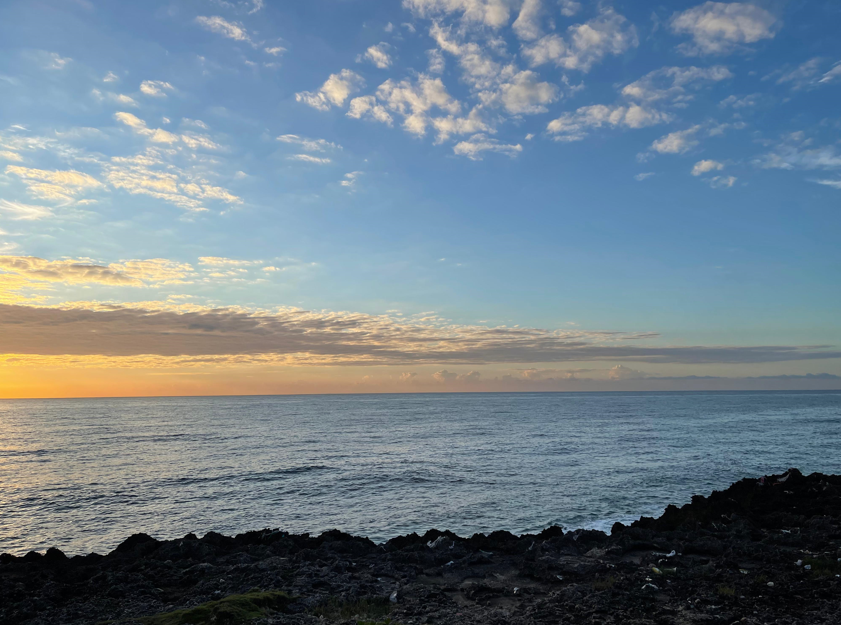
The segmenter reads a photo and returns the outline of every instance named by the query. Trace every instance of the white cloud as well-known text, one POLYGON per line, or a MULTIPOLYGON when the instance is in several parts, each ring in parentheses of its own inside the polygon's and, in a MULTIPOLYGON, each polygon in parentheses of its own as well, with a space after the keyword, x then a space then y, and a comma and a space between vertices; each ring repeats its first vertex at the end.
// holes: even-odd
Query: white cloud
POLYGON ((332 106, 342 106, 349 96, 364 86, 363 78, 351 70, 343 69, 339 73, 331 74, 327 80, 317 92, 302 92, 296 93, 296 100, 319 110, 326 111, 332 106))
POLYGON ((720 170, 724 169, 724 165, 718 161, 712 160, 701 160, 695 164, 691 172, 692 176, 699 176, 705 173, 716 170, 720 171, 720 170))
POLYGON ((48 207, 24 204, 17 202, 0 199, 0 211, 9 215, 9 218, 15 220, 23 220, 30 221, 43 219, 52 216, 52 210, 48 207))
POLYGON ((510 80, 501 84, 497 90, 480 93, 480 98, 486 106, 501 105, 511 114, 531 114, 542 113, 548 110, 546 105, 555 102, 559 96, 559 88, 554 84, 539 81, 539 75, 531 71, 521 71, 513 76, 510 80))
POLYGON ((307 152, 320 152, 337 149, 342 149, 342 146, 332 142, 329 142, 323 139, 312 139, 293 134, 288 134, 277 137, 278 141, 289 144, 297 145, 307 152))
POLYGON ((449 94, 440 78, 432 78, 421 73, 414 84, 406 79, 399 82, 390 79, 377 88, 377 98, 382 101, 387 109, 404 117, 403 124, 404 129, 412 134, 423 135, 429 122, 428 112, 434 108, 439 109, 447 113, 456 114, 460 111, 460 103, 449 94))
POLYGON ((186 134, 183 134, 178 137, 187 147, 193 150, 203 149, 206 150, 222 150, 221 146, 216 143, 206 135, 194 133, 190 133, 186 134))
POLYGON ((393 61, 388 51, 391 47, 388 43, 383 42, 369 47, 364 54, 359 55, 357 58, 357 62, 362 62, 364 59, 370 62, 380 69, 385 69, 391 66, 393 61))
POLYGON ((140 84, 140 90, 143 94, 154 97, 166 97, 166 91, 171 91, 175 89, 169 82, 146 80, 140 84))
POLYGON ((6 150, 0 150, 0 159, 15 162, 22 162, 23 159, 18 153, 6 150))
POLYGON ((363 172, 359 171, 355 171, 344 174, 344 179, 340 183, 341 186, 346 187, 352 190, 355 186, 358 179, 362 174, 363 172))
POLYGON ((484 134, 476 134, 468 140, 460 142, 453 147, 454 154, 466 156, 472 160, 481 160, 484 152, 493 152, 505 154, 511 157, 515 156, 523 150, 521 144, 511 145, 503 144, 492 138, 484 134))
POLYGON ((433 118, 431 121, 433 126, 437 132, 436 143, 440 143, 446 140, 453 135, 460 135, 487 132, 494 132, 482 118, 477 108, 475 108, 465 117, 459 117, 452 115, 444 117, 433 118))
POLYGON ((170 159, 178 152, 168 149, 164 151, 154 147, 149 147, 142 153, 129 157, 113 157, 109 163, 105 165, 106 180, 114 187, 136 195, 146 195, 166 202, 188 211, 199 212, 208 210, 204 207, 204 200, 216 200, 230 205, 243 203, 242 199, 231 193, 226 189, 212 184, 200 174, 193 173, 176 166, 170 159))
POLYGON ((316 164, 328 164, 332 162, 330 158, 313 156, 309 154, 294 154, 286 158, 289 160, 296 160, 316 164))
POLYGON ((489 48, 482 46, 475 42, 460 43, 457 39, 458 31, 455 37, 451 28, 445 28, 435 22, 430 29, 430 35, 436 42, 441 50, 457 57, 463 72, 463 79, 475 89, 486 89, 491 88, 517 71, 514 65, 503 67, 488 55, 489 48))
POLYGON ((202 265, 216 267, 238 267, 254 265, 263 263, 260 260, 252 261, 237 259, 233 259, 225 257, 207 256, 205 257, 199 257, 199 264, 202 265))
POLYGON ((209 31, 234 40, 246 42, 250 44, 252 43, 251 39, 246 29, 240 23, 229 22, 218 16, 199 16, 194 19, 200 26, 209 31))
POLYGON ((697 133, 701 128, 699 124, 685 130, 672 132, 654 141, 651 146, 652 151, 662 154, 681 154, 686 152, 700 143, 696 137, 697 133))
POLYGON ((841 61, 839 61, 834 64, 832 68, 824 74, 818 82, 821 84, 823 84, 835 81, 837 79, 841 79, 841 61))
POLYGON ((737 178, 733 176, 717 176, 704 180, 713 188, 729 188, 733 186, 737 180, 737 178))
POLYGON ((119 77, 114 73, 115 72, 109 71, 103 79, 103 82, 115 82, 119 80, 119 77))
POLYGON ((738 109, 756 106, 761 98, 761 94, 751 94, 740 98, 735 95, 728 96, 719 103, 719 108, 725 108, 730 107, 734 109, 738 109))
POLYGON ((164 259, 134 260, 106 265, 100 265, 89 259, 76 259, 52 261, 30 256, 0 256, 0 270, 20 275, 30 280, 71 284, 97 283, 115 286, 127 286, 140 287, 155 283, 178 283, 192 272, 192 267, 188 264, 179 263, 164 259))
POLYGON ((561 12, 563 16, 569 17, 573 16, 578 13, 581 9, 581 3, 573 0, 559 0, 559 4, 561 5, 561 12))
POLYGON ((779 22, 771 13, 753 4, 738 3, 706 2, 701 5, 673 15, 670 21, 670 29, 676 34, 689 34, 693 39, 693 43, 682 43, 677 49, 685 55, 694 56, 709 54, 728 54, 746 45, 774 37, 779 27, 779 22))
POLYGON ((10 165, 5 168, 6 173, 18 176, 27 187, 30 194, 38 198, 65 203, 69 203, 78 195, 103 186, 98 180, 87 174, 73 170, 47 170, 28 168, 20 166, 10 165))
POLYGON ((524 0, 518 16, 512 26, 515 33, 519 39, 530 41, 539 38, 541 35, 540 17, 542 12, 542 0, 524 0))
POLYGON ((602 9, 599 16, 585 23, 568 27, 566 39, 556 34, 550 34, 523 48, 522 55, 529 60, 531 66, 535 67, 550 62, 566 69, 575 69, 586 73, 597 63, 608 55, 620 55, 629 49, 640 45, 635 27, 624 18, 610 8, 602 9))
POLYGON ((627 380, 640 379, 648 377, 648 374, 642 371, 632 369, 632 368, 620 364, 615 366, 608 371, 608 378, 611 380, 627 380))
POLYGON ((573 113, 566 113, 547 124, 547 131, 554 135, 554 139, 560 141, 575 141, 583 139, 592 128, 611 127, 641 128, 665 122, 671 119, 671 115, 640 105, 632 104, 630 105, 592 105, 579 108, 573 113))
POLYGON ((463 20, 467 22, 476 22, 494 28, 499 28, 507 24, 510 19, 509 1, 503 0, 403 0, 403 6, 407 8, 420 17, 433 17, 454 13, 461 13, 463 20))
POLYGON ((645 180, 650 177, 654 176, 656 174, 653 172, 642 172, 644 173, 635 174, 634 179, 641 182, 645 180))
POLYGON ((286 51, 286 48, 278 46, 273 47, 264 47, 264 51, 269 54, 275 56, 279 56, 286 51))
POLYGON ((42 53, 41 56, 43 60, 44 67, 47 69, 56 70, 63 70, 68 63, 72 62, 73 59, 68 57, 62 57, 57 53, 42 53))
POLYGON ((391 126, 393 123, 393 119, 384 106, 378 103, 375 96, 370 95, 355 98, 350 101, 347 116, 356 119, 369 118, 391 126))
POLYGON ((440 50, 436 49, 426 50, 429 61, 428 72, 434 74, 440 74, 444 72, 445 68, 445 60, 440 50))
POLYGON ((633 100, 647 102, 666 101, 677 106, 683 106, 695 96, 686 92, 690 89, 696 90, 709 83, 722 81, 733 77, 732 73, 726 66, 718 65, 706 68, 691 67, 664 67, 649 73, 638 80, 625 86, 621 92, 624 97, 633 100))
POLYGON ((823 185, 832 187, 833 188, 841 190, 841 179, 816 179, 812 182, 823 185))
POLYGON ((108 92, 103 93, 98 89, 94 88, 91 93, 99 102, 109 101, 122 106, 138 107, 139 105, 134 99, 127 95, 108 92))
POLYGON ((810 148, 811 140, 804 138, 803 133, 792 133, 771 152, 764 155, 753 162, 763 169, 808 170, 831 170, 841 168, 841 155, 836 154, 834 146, 810 148))

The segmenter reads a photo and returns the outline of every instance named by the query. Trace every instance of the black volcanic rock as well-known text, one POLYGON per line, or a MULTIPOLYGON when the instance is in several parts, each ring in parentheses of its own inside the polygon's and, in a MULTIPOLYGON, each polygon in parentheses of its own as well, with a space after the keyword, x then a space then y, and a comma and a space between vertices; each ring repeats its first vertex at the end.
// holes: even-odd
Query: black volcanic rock
POLYGON ((515 536, 505 531, 465 538, 437 529, 395 538, 382 545, 334 530, 318 536, 292 535, 277 529, 254 531, 229 537, 214 533, 161 542, 145 534, 132 535, 110 554, 67 557, 58 549, 16 557, 0 554, 0 623, 12 625, 50 625, 109 621, 126 624, 250 622, 268 624, 338 623, 447 624, 575 623, 628 624, 841 624, 841 476, 805 475, 794 469, 783 474, 741 481, 681 507, 670 506, 659 519, 643 518, 628 526, 615 523, 610 536, 593 530, 568 532, 554 526, 534 535, 515 536))

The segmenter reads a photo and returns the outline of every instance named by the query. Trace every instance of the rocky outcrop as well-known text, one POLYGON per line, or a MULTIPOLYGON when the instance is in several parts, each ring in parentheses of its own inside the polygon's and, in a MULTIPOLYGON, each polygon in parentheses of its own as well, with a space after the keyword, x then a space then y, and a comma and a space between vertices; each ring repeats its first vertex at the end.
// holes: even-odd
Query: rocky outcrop
POLYGON ((660 518, 643 518, 629 526, 614 525, 611 534, 551 527, 536 535, 516 536, 503 531, 466 538, 435 530, 395 538, 381 545, 333 530, 318 536, 288 534, 279 530, 253 531, 230 538, 216 533, 164 541, 136 533, 109 554, 67 557, 56 548, 20 557, 0 555, 0 622, 10 625, 113 622, 146 624, 189 622, 329 623, 386 622, 405 625, 422 623, 495 624, 581 623, 626 624, 841 623, 841 476, 808 475, 793 469, 782 475, 744 480, 679 508, 670 506, 660 518), (234 614, 229 606, 251 606, 234 614))

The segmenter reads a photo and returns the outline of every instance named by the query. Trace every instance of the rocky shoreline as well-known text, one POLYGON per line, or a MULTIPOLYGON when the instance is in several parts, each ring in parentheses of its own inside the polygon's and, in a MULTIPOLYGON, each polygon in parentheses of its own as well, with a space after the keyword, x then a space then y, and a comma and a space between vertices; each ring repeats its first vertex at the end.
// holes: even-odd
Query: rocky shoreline
POLYGON ((660 518, 643 518, 629 526, 615 524, 610 535, 590 530, 565 531, 555 526, 535 535, 515 536, 504 531, 464 538, 435 530, 395 538, 381 545, 333 530, 316 537, 266 529, 228 537, 213 533, 162 542, 138 533, 107 555, 67 556, 55 549, 19 557, 0 555, 0 624, 55 625, 69 623, 105 623, 167 625, 184 623, 347 624, 540 624, 544 623, 633 624, 841 624, 841 476, 803 475, 795 468, 784 474, 744 480, 679 508, 670 506, 660 518))

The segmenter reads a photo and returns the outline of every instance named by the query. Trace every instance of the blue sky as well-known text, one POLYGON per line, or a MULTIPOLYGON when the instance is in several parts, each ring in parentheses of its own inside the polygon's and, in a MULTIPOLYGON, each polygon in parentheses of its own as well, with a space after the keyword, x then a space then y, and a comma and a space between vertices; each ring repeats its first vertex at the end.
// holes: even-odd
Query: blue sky
MULTIPOLYGON (((841 187, 841 42, 841 6, 834 2, 673 3, 475 0, 333 1, 294 2, 205 0, 133 3, 78 0, 8 1, 0 9, 0 301, 12 308, 101 311, 106 304, 132 310, 203 314, 231 307, 246 316, 296 308, 329 318, 387 319, 427 333, 432 328, 527 328, 607 347, 605 332, 630 333, 636 344, 660 348, 789 346, 803 357, 636 361, 632 354, 555 364, 544 380, 591 368, 600 379, 620 365, 636 372, 627 379, 697 375, 720 377, 841 374, 841 359, 812 351, 818 344, 833 353, 839 344, 841 187)), ((458 366, 405 356, 381 361, 367 353, 339 375, 394 379, 407 372, 476 371, 486 380, 548 369, 541 351, 514 357, 467 356, 458 366)), ((131 349, 83 347, 45 349, 42 329, 34 326, 29 337, 0 349, 16 356, 147 356, 142 332, 131 349)), ((288 367, 306 366, 291 351, 283 346, 268 350, 288 367)), ((240 349, 199 349, 223 359, 240 349)))

